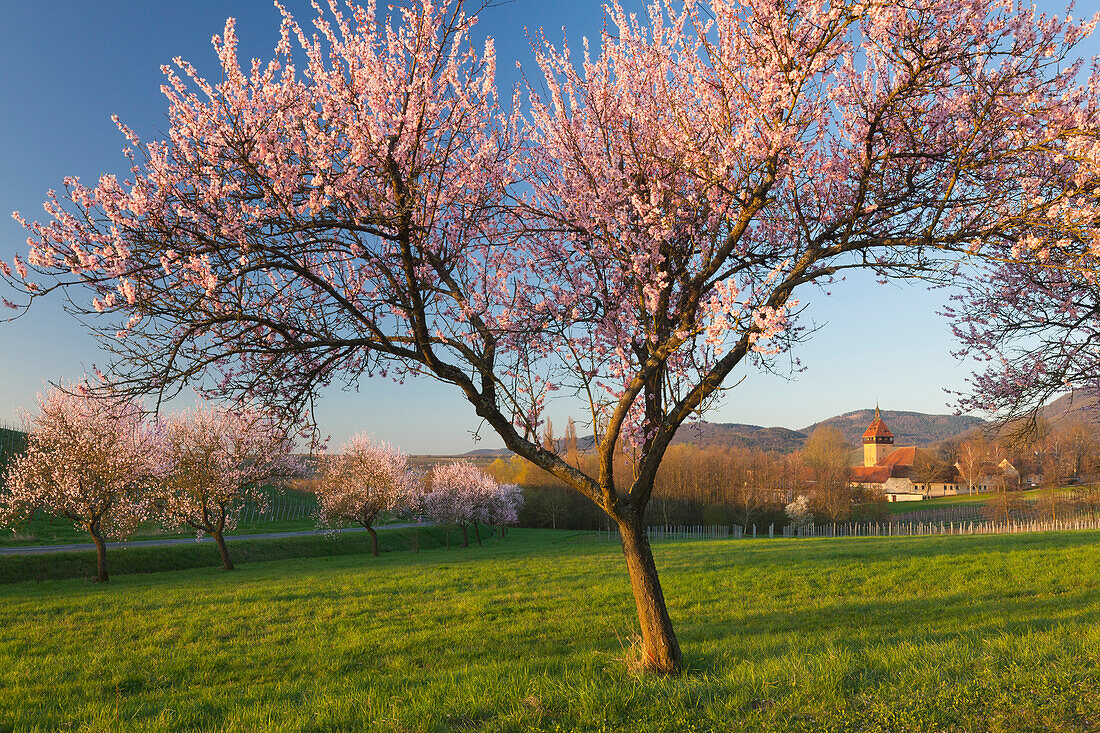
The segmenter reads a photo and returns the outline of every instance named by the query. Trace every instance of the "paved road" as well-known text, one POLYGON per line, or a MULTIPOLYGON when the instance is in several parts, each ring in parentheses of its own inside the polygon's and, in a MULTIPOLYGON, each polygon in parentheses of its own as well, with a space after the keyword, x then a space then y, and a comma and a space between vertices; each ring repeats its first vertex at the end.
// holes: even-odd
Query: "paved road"
MULTIPOLYGON (((81 544, 24 546, 0 548, 0 555, 24 555, 95 550, 95 545, 91 543, 81 544)), ((112 542, 106 544, 109 549, 123 549, 136 547, 167 546, 213 542, 213 538, 206 536, 200 538, 180 538, 156 540, 139 540, 124 542, 112 542)), ((228 542, 244 540, 292 538, 324 535, 324 531, 317 530, 226 535, 224 539, 228 542)), ((400 524, 381 525, 375 528, 380 531, 418 526, 429 526, 424 524, 404 523, 400 524)), ((365 532, 365 528, 349 528, 337 530, 339 532, 365 532)))

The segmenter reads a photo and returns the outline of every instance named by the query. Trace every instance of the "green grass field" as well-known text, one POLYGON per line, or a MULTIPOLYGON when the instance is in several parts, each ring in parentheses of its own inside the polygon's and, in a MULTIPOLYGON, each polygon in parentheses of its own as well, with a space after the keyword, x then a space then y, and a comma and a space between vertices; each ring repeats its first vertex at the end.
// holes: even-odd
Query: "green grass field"
POLYGON ((639 677, 627 670, 636 618, 619 548, 578 533, 513 529, 508 538, 474 548, 247 563, 231 575, 213 568, 117 577, 104 587, 76 580, 0 585, 0 730, 221 731, 1097 731, 1100 719, 1100 533, 866 539, 661 542, 654 548, 690 671, 678 679, 639 677))
MULTIPOLYGON (((969 505, 981 506, 992 496, 993 492, 982 492, 973 494, 961 494, 953 496, 941 497, 909 502, 892 502, 885 505, 890 514, 903 513, 946 507, 969 505)), ((1034 488, 1012 493, 1013 497, 1027 501, 1037 501, 1050 496, 1050 488, 1034 488)), ((1064 495, 1073 493, 1076 487, 1060 487, 1055 490, 1057 494, 1064 495)))

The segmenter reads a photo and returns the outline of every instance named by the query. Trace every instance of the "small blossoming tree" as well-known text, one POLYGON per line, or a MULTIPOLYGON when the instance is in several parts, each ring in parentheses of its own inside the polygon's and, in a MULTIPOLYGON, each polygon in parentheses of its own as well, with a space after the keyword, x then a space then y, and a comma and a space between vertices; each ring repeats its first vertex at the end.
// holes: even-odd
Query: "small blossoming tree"
POLYGON ((516 484, 509 483, 503 484, 498 484, 494 481, 492 487, 480 497, 473 514, 473 522, 475 530, 475 534, 480 544, 480 537, 477 530, 477 522, 498 526, 503 534, 507 525, 515 523, 518 519, 518 514, 523 505, 523 496, 522 489, 516 484))
POLYGON ((489 510, 489 499, 497 489, 497 481, 472 463, 459 461, 435 466, 429 474, 429 488, 423 499, 423 507, 427 516, 440 523, 459 525, 463 534, 463 547, 468 546, 468 528, 472 522, 475 526, 475 533, 480 544, 480 536, 476 534, 476 523, 480 515, 486 517, 489 510))
POLYGON ((29 420, 27 449, 9 464, 0 497, 0 524, 9 526, 38 511, 69 519, 91 535, 97 552, 97 581, 108 581, 105 538, 124 538, 149 517, 151 490, 164 473, 158 457, 159 441, 146 422, 142 411, 133 401, 93 395, 79 385, 54 389, 39 399, 39 413, 29 420))
POLYGON ((269 414, 253 409, 233 410, 217 407, 203 407, 173 415, 166 420, 162 434, 165 469, 165 480, 157 501, 159 517, 167 526, 188 526, 199 534, 208 533, 216 542, 224 568, 230 570, 234 569, 224 537, 235 528, 245 505, 249 503, 265 507, 268 500, 263 488, 280 485, 303 471, 292 455, 293 443, 284 428, 269 414))
POLYGON ((397 448, 359 433, 342 445, 340 455, 329 457, 319 475, 316 490, 318 501, 318 521, 321 526, 332 529, 349 522, 363 526, 371 536, 373 556, 379 555, 378 536, 373 524, 381 512, 415 512, 419 502, 422 485, 420 474, 408 465, 408 456, 397 448))
POLYGON ((810 498, 805 495, 800 495, 787 505, 786 504, 785 511, 793 526, 800 530, 806 529, 813 526, 814 520, 814 516, 812 512, 810 498))

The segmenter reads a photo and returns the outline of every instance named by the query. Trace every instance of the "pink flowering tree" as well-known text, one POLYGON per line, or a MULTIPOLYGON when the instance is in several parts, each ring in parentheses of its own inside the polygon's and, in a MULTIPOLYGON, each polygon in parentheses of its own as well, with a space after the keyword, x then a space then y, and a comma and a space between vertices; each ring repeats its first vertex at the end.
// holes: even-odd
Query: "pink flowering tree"
POLYGON ((478 522, 496 526, 501 529, 502 537, 507 525, 518 522, 518 514, 523 505, 523 496, 522 489, 516 484, 498 484, 494 479, 491 485, 485 485, 485 489, 480 493, 472 514, 472 521, 475 531, 475 535, 480 545, 480 537, 477 527, 478 522))
POLYGON ((146 423, 143 411, 131 401, 93 395, 80 385, 53 389, 39 400, 39 413, 29 420, 27 449, 9 464, 0 494, 0 525, 10 526, 37 511, 71 520, 91 535, 97 551, 97 581, 108 582, 105 538, 124 538, 150 517, 150 497, 163 472, 158 453, 158 436, 146 423))
POLYGON ((485 474, 489 481, 479 481, 475 486, 470 515, 470 524, 474 530, 475 539, 480 547, 482 543, 479 527, 479 523, 494 525, 503 528, 506 524, 515 522, 518 518, 518 510, 522 505, 522 492, 516 484, 499 484, 489 475, 485 474))
POLYGON ((654 3, 640 16, 611 3, 604 36, 578 53, 565 45, 539 45, 535 89, 520 90, 506 115, 497 105, 493 43, 474 49, 469 18, 455 0, 420 0, 380 21, 376 6, 319 12, 309 33, 286 13, 272 60, 241 65, 232 21, 214 42, 220 65, 212 83, 181 58, 165 69, 169 132, 166 141, 143 142, 123 124, 131 172, 87 185, 71 178, 48 200, 46 222, 27 222, 31 251, 7 275, 31 301, 61 289, 119 355, 110 376, 134 392, 170 392, 197 381, 212 393, 262 401, 295 416, 331 381, 355 384, 363 375, 428 376, 454 386, 510 449, 598 504, 619 528, 642 635, 645 666, 676 673, 683 662, 644 529, 657 469, 678 427, 714 404, 735 374, 780 367, 801 334, 796 319, 807 296, 826 293, 847 269, 868 268, 882 276, 951 277, 955 265, 1005 241, 1023 241, 1040 221, 1059 222, 1095 189, 1089 161, 1098 136, 1097 77, 1083 80, 1072 49, 1096 24, 1044 17, 1012 0, 904 4, 871 0, 654 3), (537 441, 546 406, 556 395, 586 400, 596 441, 596 469, 585 472, 537 441), (631 471, 615 472, 618 450, 634 456, 631 471))
MULTIPOLYGON (((1014 430, 1033 437, 1039 409, 1052 398, 1071 389, 1081 391, 1076 409, 1089 409, 1093 398, 1100 394, 1100 286, 1100 245, 1089 240, 1097 236, 1094 224, 1071 231, 1052 227, 1042 232, 1042 259, 1026 260, 1008 244, 1002 245, 1000 261, 986 264, 968 280, 963 294, 957 297, 947 313, 956 320, 954 331, 962 346, 959 355, 978 362, 968 393, 960 396, 960 408, 990 413, 1004 422, 1014 422, 1014 430)), ((1100 221, 1100 211, 1092 210, 1086 213, 1094 221, 1100 221)))
POLYGON ((340 455, 328 457, 317 479, 318 521, 322 527, 333 529, 348 523, 358 524, 366 529, 371 537, 373 556, 379 556, 377 531, 372 526, 381 512, 414 512, 418 509, 422 487, 421 474, 408 465, 408 456, 397 448, 359 433, 342 445, 340 455))
MULTIPOLYGON (((495 491, 497 484, 494 479, 472 463, 460 461, 434 466, 429 475, 429 487, 423 498, 422 507, 428 517, 439 523, 458 525, 462 530, 464 548, 469 544, 469 526, 476 523, 480 514, 488 505, 487 499, 495 491)), ((479 545, 480 536, 476 534, 479 545)))
POLYGON ((170 527, 188 527, 200 534, 209 534, 217 545, 225 570, 234 570, 224 536, 236 527, 243 508, 249 503, 264 507, 269 499, 264 488, 277 486, 302 473, 302 468, 292 454, 293 443, 283 426, 268 413, 251 409, 233 410, 209 405, 173 415, 164 420, 162 435, 165 476, 157 504, 160 520, 170 527))

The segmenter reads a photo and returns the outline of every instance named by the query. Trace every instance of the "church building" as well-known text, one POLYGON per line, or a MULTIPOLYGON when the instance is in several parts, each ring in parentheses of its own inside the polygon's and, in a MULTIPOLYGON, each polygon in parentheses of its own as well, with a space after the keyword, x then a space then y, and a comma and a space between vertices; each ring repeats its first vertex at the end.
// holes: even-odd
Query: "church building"
MULTIPOLYGON (((945 466, 938 472, 932 475, 921 475, 921 471, 914 469, 917 464, 934 465, 936 461, 932 451, 912 446, 894 447, 895 437, 882 418, 879 408, 876 406, 874 418, 862 436, 863 448, 863 465, 850 467, 849 484, 881 491, 889 501, 918 501, 923 499, 967 493, 969 487, 959 474, 957 466, 945 466)), ((973 487, 973 491, 986 491, 992 489, 992 477, 983 473, 981 481, 973 487)))

